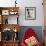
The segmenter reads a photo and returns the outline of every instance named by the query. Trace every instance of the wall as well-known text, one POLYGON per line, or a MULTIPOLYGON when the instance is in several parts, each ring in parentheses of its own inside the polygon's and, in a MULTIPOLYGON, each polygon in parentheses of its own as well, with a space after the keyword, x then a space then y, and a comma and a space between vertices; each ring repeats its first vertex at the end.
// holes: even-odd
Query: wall
MULTIPOLYGON (((43 11, 42 0, 32 0, 34 1, 30 0, 20 0, 22 1, 18 0, 17 0, 19 8, 20 8, 19 11, 19 16, 20 14, 19 18, 19 22, 20 26, 43 26, 44 22, 43 24, 43 11), (36 7, 36 20, 25 20, 25 7, 36 7)), ((0 0, 0 6, 4 7, 5 5, 5 7, 9 6, 7 7, 11 6, 15 6, 15 5, 14 1, 16 0, 8 0, 10 1, 6 0, 0 0)), ((13 17, 9 17, 9 21, 10 19, 11 18, 13 17)), ((14 20, 14 22, 15 22, 15 21, 14 20)))
POLYGON ((19 19, 22 26, 43 26, 43 11, 42 0, 37 0, 39 1, 35 0, 31 1, 33 0, 20 0, 22 1, 18 1, 21 2, 20 5, 20 18, 19 19), (36 7, 36 20, 25 20, 25 7, 36 7), (21 17, 21 21, 20 19, 21 17))

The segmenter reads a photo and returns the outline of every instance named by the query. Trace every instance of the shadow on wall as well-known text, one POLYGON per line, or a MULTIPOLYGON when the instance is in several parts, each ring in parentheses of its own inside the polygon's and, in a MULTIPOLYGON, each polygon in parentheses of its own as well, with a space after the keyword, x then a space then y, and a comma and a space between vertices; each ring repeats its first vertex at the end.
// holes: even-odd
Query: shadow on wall
POLYGON ((42 31, 42 26, 21 26, 20 29, 19 35, 20 43, 22 39, 26 30, 29 28, 31 28, 35 31, 40 42, 43 43, 43 35, 42 37, 43 33, 42 35, 43 29, 42 31))

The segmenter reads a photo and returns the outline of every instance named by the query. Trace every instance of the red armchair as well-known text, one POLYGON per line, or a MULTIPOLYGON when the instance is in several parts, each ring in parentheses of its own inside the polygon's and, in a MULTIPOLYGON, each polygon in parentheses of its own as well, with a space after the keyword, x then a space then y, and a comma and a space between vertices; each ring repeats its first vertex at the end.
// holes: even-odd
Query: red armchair
POLYGON ((37 37, 36 33, 34 32, 32 28, 31 28, 27 29, 27 31, 25 33, 24 37, 22 39, 21 46, 35 46, 41 46, 40 42, 38 41, 36 37, 37 37), (33 44, 35 41, 35 44, 33 45, 33 44), (32 41, 33 42, 29 42, 30 41, 32 41), (32 40, 34 39, 34 41, 33 41, 32 40), (27 44, 29 43, 30 45, 27 44), (31 45, 31 43, 32 43, 32 44, 31 45))

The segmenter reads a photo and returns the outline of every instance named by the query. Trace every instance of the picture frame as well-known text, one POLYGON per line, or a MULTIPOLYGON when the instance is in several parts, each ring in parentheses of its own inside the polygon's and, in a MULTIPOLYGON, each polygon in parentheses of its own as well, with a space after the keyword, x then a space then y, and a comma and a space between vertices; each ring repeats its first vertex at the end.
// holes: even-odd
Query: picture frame
POLYGON ((9 15, 9 10, 2 10, 2 15, 9 15))
POLYGON ((25 7, 25 19, 28 20, 36 20, 36 7, 25 7))
POLYGON ((10 10, 9 13, 11 15, 16 15, 18 12, 14 10, 10 10))

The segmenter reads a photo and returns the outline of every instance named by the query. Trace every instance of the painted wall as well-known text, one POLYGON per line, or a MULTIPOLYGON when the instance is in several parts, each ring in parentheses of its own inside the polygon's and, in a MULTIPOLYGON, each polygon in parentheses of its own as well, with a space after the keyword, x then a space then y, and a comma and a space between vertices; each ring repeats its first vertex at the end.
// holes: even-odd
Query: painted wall
POLYGON ((42 0, 37 0, 39 1, 35 0, 31 1, 33 0, 20 0, 22 1, 18 1, 21 2, 20 5, 20 18, 19 19, 22 26, 26 26, 24 25, 29 26, 42 26, 43 24, 43 11, 42 0), (25 7, 36 7, 36 20, 25 20, 25 7), (21 17, 21 21, 20 19, 21 17))
MULTIPOLYGON (((16 6, 19 6, 19 16, 20 14, 19 19, 19 24, 22 26, 43 26, 44 22, 43 24, 43 16, 44 18, 43 13, 43 11, 42 0, 32 0, 34 1, 30 0, 20 0, 22 1, 18 0, 17 1, 18 5, 16 6), (36 20, 25 20, 25 7, 36 7, 36 20)), ((14 1, 16 0, 0 0, 0 6, 4 7, 4 6, 6 7, 9 6, 7 7, 11 6, 15 6, 15 5, 14 1)), ((9 19, 10 21, 10 18, 13 18, 11 17, 9 17, 9 19)), ((15 21, 16 20, 12 21, 15 22, 15 21)), ((10 23, 11 22, 9 22, 9 23, 10 23)))

